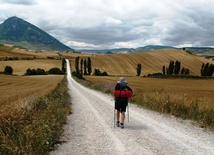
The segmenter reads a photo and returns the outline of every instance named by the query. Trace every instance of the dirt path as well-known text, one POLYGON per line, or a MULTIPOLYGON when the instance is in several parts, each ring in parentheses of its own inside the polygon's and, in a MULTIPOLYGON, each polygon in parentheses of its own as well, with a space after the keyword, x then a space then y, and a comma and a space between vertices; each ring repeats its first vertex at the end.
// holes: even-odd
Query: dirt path
POLYGON ((188 121, 184 121, 171 116, 167 116, 143 109, 129 103, 129 123, 127 117, 125 123, 125 128, 123 129, 116 127, 114 129, 114 104, 113 97, 105 94, 86 88, 73 80, 70 75, 70 71, 68 71, 69 92, 72 98, 72 102, 73 114, 68 117, 68 123, 65 127, 64 137, 66 137, 67 142, 62 144, 54 151, 49 154, 54 155, 128 155, 202 155, 214 155, 214 134, 212 133, 206 132, 202 129, 191 125, 188 121))

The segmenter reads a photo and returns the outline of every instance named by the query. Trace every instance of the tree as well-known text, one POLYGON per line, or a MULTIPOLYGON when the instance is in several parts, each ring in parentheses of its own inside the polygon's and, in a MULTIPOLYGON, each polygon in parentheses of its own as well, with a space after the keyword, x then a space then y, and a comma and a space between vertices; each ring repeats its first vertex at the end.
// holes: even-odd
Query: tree
POLYGON ((80 57, 78 57, 80 56, 76 57, 75 62, 75 69, 78 74, 79 72, 79 61, 80 57))
POLYGON ((62 60, 62 71, 65 72, 66 72, 66 62, 64 57, 62 60))
POLYGON ((170 61, 169 66, 168 70, 169 68, 168 73, 169 75, 170 73, 170 75, 174 73, 174 61, 170 61))
POLYGON ((163 75, 166 75, 166 70, 164 65, 162 69, 163 75))
POLYGON ((141 72, 142 65, 140 64, 141 63, 137 64, 137 76, 140 76, 141 72))
POLYGON ((90 75, 92 71, 91 63, 91 59, 92 58, 88 57, 87 66, 88 71, 88 75, 90 75))
POLYGON ((10 75, 14 74, 13 73, 13 70, 11 66, 6 66, 4 70, 4 73, 10 75))
POLYGON ((214 65, 210 64, 209 69, 207 75, 208 76, 212 76, 214 72, 214 65))
POLYGON ((174 70, 174 74, 179 74, 180 70, 180 65, 182 64, 178 61, 175 62, 174 70))
POLYGON ((84 61, 84 75, 87 75, 87 62, 85 58, 84 61))
POLYGON ((80 72, 83 76, 83 59, 81 59, 80 64, 80 72))
POLYGON ((202 64, 201 72, 201 76, 212 76, 214 72, 214 65, 212 64, 207 63, 206 65, 204 64, 202 64))
POLYGON ((186 69, 185 72, 186 75, 189 75, 190 74, 190 70, 188 69, 186 69))
POLYGON ((56 66, 55 68, 51 68, 48 72, 48 74, 64 74, 64 72, 58 68, 56 66))
POLYGON ((182 75, 185 74, 185 70, 184 66, 181 70, 181 73, 182 75))

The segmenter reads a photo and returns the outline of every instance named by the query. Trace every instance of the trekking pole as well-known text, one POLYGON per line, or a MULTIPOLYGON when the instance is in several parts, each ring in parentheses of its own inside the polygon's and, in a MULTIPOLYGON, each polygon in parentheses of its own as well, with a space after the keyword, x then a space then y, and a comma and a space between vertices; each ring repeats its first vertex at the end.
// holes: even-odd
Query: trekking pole
POLYGON ((115 107, 114 109, 114 129, 115 127, 115 107))
POLYGON ((128 114, 128 123, 129 121, 129 103, 127 108, 128 114))

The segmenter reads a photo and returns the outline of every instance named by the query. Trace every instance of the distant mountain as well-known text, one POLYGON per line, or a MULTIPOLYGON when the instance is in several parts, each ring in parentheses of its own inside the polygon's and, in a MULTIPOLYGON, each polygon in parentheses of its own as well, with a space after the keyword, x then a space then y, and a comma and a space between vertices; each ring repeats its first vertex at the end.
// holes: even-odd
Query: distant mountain
POLYGON ((166 49, 170 48, 175 49, 177 48, 170 46, 153 45, 152 45, 149 45, 147 46, 135 48, 123 48, 111 49, 95 50, 78 50, 76 51, 85 52, 100 53, 104 53, 108 54, 115 53, 127 53, 140 52, 149 51, 161 49, 166 49))
POLYGON ((141 52, 157 50, 164 49, 173 49, 184 50, 189 52, 193 54, 199 55, 208 58, 213 58, 214 56, 214 48, 208 47, 188 47, 178 48, 171 46, 153 45, 149 45, 147 46, 135 48, 124 48, 112 49, 94 50, 78 50, 76 51, 83 52, 100 53, 110 54, 119 53, 128 53, 141 52))
POLYGON ((185 47, 185 50, 191 52, 192 54, 196 54, 207 58, 214 58, 214 48, 208 47, 185 47))
POLYGON ((5 44, 11 44, 24 47, 25 48, 35 50, 45 50, 64 51, 72 51, 74 50, 65 45, 47 33, 37 27, 26 21, 20 18, 13 16, 15 17, 11 17, 6 20, 1 24, 0 25, 0 43, 5 44))

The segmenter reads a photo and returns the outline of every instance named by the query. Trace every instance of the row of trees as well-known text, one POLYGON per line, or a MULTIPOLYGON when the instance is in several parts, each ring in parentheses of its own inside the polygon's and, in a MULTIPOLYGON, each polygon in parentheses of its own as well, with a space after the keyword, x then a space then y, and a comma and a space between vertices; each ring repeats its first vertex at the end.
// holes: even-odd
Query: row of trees
POLYGON ((167 69, 164 65, 162 69, 163 75, 174 75, 172 74, 176 75, 180 74, 178 73, 188 75, 190 74, 190 70, 186 68, 183 67, 181 70, 181 62, 177 61, 176 62, 172 61, 171 60, 167 69))
POLYGON ((214 72, 214 65, 212 64, 207 63, 206 66, 203 62, 201 69, 201 76, 212 76, 214 72))
POLYGON ((40 75, 55 74, 64 74, 64 72, 58 68, 56 67, 54 68, 49 69, 51 70, 45 71, 45 70, 40 68, 34 69, 30 69, 30 68, 26 70, 25 76, 26 75, 40 75))
POLYGON ((75 68, 76 72, 81 74, 82 75, 91 75, 92 69, 91 62, 91 58, 89 57, 86 59, 80 59, 79 55, 77 58, 76 56, 75 63, 75 68))
POLYGON ((91 63, 91 59, 89 56, 87 59, 83 59, 78 56, 78 57, 75 58, 75 71, 72 72, 72 75, 80 79, 83 79, 83 75, 91 75, 92 69, 91 63))

